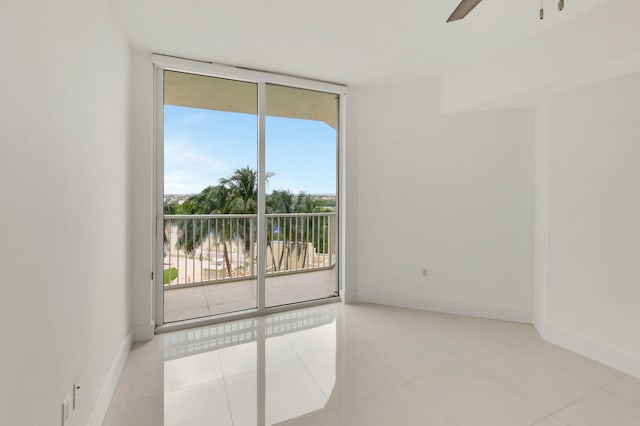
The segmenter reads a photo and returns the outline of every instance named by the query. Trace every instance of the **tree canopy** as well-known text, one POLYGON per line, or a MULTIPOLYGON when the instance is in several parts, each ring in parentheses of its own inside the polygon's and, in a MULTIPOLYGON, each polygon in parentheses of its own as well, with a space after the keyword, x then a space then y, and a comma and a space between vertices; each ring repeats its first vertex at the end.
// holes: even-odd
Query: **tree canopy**
MULTIPOLYGON (((257 171, 248 166, 235 170, 230 177, 220 179, 217 185, 210 186, 180 204, 176 202, 165 205, 165 214, 255 214, 257 210, 257 171)), ((326 211, 324 203, 320 202, 305 192, 301 192, 297 195, 286 189, 280 189, 266 195, 265 205, 267 213, 311 213, 321 211, 326 211)), ((267 179, 271 177, 274 173, 267 173, 267 179)))
MULTIPOLYGON (((207 187, 199 193, 189 198, 181 204, 176 202, 165 205, 164 210, 165 215, 178 214, 190 215, 203 214, 257 214, 258 172, 248 166, 236 170, 228 177, 219 179, 218 184, 207 187)), ((245 253, 249 252, 255 239, 256 227, 252 225, 252 221, 239 219, 234 222, 228 219, 218 220, 191 220, 178 222, 178 236, 177 247, 191 254, 209 236, 214 236, 223 246, 223 253, 228 275, 233 274, 227 243, 236 239, 242 242, 245 253)), ((265 201, 267 213, 312 213, 332 210, 320 203, 310 195, 304 192, 294 195, 291 191, 280 189, 268 194, 265 201)), ((268 226, 267 244, 272 250, 272 240, 280 240, 291 250, 292 241, 299 245, 311 238, 309 220, 304 224, 296 222, 284 222, 281 229, 275 232, 268 226)), ((281 255, 277 266, 273 255, 274 268, 279 269, 284 262, 281 255)), ((324 241, 319 237, 317 243, 324 249, 324 241)), ((167 229, 165 229, 165 244, 167 240, 167 229)), ((267 179, 274 175, 268 172, 267 179)), ((306 253, 306 243, 303 248, 306 253)))

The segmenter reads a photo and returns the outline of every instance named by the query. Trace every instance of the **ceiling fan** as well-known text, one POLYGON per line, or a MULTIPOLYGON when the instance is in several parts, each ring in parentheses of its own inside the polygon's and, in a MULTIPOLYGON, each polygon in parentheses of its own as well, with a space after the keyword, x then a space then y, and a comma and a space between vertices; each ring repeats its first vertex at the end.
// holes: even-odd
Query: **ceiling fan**
MULTIPOLYGON (((450 22, 460 20, 466 17, 482 0, 462 0, 453 12, 446 22, 450 22)), ((564 0, 558 0, 558 8, 561 12, 564 8, 564 0)), ((542 6, 542 0, 541 0, 540 19, 544 19, 544 9, 542 6)))

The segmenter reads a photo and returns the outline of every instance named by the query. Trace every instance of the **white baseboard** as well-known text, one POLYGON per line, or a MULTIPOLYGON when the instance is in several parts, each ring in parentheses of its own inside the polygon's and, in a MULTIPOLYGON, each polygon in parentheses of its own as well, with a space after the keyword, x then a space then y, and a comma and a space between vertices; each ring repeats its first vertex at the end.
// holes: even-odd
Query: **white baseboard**
POLYGON ((357 291, 357 301, 366 303, 370 303, 438 312, 468 316, 524 323, 532 323, 533 319, 532 312, 530 311, 488 306, 432 299, 426 299, 412 298, 391 292, 361 291, 357 291))
POLYGON ((155 322, 152 321, 151 323, 147 324, 133 326, 133 342, 137 343, 138 342, 142 342, 152 340, 154 336, 155 332, 155 322))
POLYGON ((121 346, 104 381, 103 385, 93 410, 89 423, 90 426, 102 426, 114 392, 124 367, 133 342, 133 332, 130 331, 121 346))
POLYGON ((620 350, 603 343, 596 342, 592 340, 572 333, 554 326, 542 320, 536 319, 533 324, 542 337, 547 341, 556 345, 572 351, 622 372, 640 379, 640 357, 620 350))
POLYGON ((358 292, 354 290, 347 290, 342 293, 343 299, 344 302, 348 304, 349 303, 354 303, 358 302, 358 292))

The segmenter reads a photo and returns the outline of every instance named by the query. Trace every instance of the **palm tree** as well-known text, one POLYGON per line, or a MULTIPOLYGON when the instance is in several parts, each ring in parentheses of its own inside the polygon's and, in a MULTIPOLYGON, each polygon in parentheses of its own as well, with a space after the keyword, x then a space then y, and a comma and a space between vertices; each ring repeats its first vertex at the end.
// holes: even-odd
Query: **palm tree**
MULTIPOLYGON (((257 214, 257 171, 247 166, 234 171, 230 177, 220 179, 218 185, 207 187, 200 193, 192 197, 179 207, 180 212, 186 214, 257 214)), ((257 227, 252 225, 252 220, 238 220, 233 226, 233 219, 212 220, 208 219, 194 220, 179 222, 177 246, 190 254, 208 238, 212 236, 223 245, 223 255, 228 276, 232 277, 232 265, 230 257, 230 246, 226 245, 235 239, 244 242, 242 246, 246 256, 256 238, 257 227)), ((267 226, 267 246, 271 253, 273 271, 287 270, 290 266, 291 257, 296 253, 298 258, 306 259, 308 242, 313 240, 311 229, 320 229, 320 222, 312 226, 314 218, 285 220, 277 230, 274 222, 267 226), (273 244, 275 240, 282 241, 282 249, 276 262, 273 244)), ((275 190, 265 198, 267 213, 311 213, 318 210, 316 201, 308 194, 301 192, 295 197, 289 190, 275 190)), ((324 232, 313 231, 318 235, 316 243, 319 250, 324 250, 324 232)), ((271 177, 273 173, 267 173, 267 179, 271 177)))
MULTIPOLYGON (((226 214, 257 214, 257 171, 247 166, 240 169, 236 169, 230 177, 220 179, 219 186, 225 188, 228 193, 223 213, 226 214)), ((243 241, 243 246, 245 254, 250 251, 251 247, 255 238, 255 230, 250 220, 243 220, 241 225, 237 222, 235 233, 233 232, 231 223, 223 223, 222 236, 227 236, 229 240, 236 238, 243 241)), ((226 243, 223 239, 223 253, 228 273, 231 277, 231 264, 226 243)))
MULTIPOLYGON (((191 198, 181 208, 185 214, 256 214, 257 208, 257 172, 249 167, 237 169, 229 178, 221 178, 218 185, 205 188, 202 192, 191 198)), ((232 276, 232 266, 229 253, 230 249, 227 244, 235 238, 243 241, 245 253, 249 251, 250 246, 255 239, 251 237, 252 227, 250 221, 246 220, 236 223, 235 230, 231 220, 215 220, 213 227, 209 218, 200 220, 191 220, 181 223, 177 244, 188 253, 193 253, 196 247, 201 245, 205 237, 214 236, 223 244, 223 255, 228 276, 232 276)))
MULTIPOLYGON (((313 229, 312 223, 314 219, 308 217, 299 219, 290 218, 289 220, 285 219, 281 224, 278 220, 277 226, 272 223, 273 226, 267 226, 267 245, 271 252, 272 266, 273 271, 287 270, 290 266, 291 257, 296 253, 296 260, 302 259, 304 268, 304 263, 306 259, 308 244, 306 243, 312 240, 311 230, 313 229), (273 250, 273 246, 272 241, 276 239, 282 242, 282 249, 280 252, 277 263, 273 250), (276 236, 274 230, 276 227, 278 230, 276 236)), ((317 210, 316 201, 309 195, 301 191, 296 197, 288 190, 274 190, 267 198, 266 203, 268 213, 311 213, 317 210)))
MULTIPOLYGON (((308 245, 307 242, 312 239, 312 227, 309 220, 313 221, 313 217, 307 217, 299 222, 296 219, 295 236, 295 240, 298 242, 296 246, 297 261, 301 258, 303 263, 301 267, 304 267, 307 256, 308 245)), ((293 213, 314 213, 316 210, 316 201, 308 194, 301 191, 296 198, 293 208, 293 213)))
POLYGON ((267 196, 266 201, 266 205, 267 213, 290 213, 294 210, 292 208, 294 204, 294 196, 290 191, 286 190, 275 190, 267 196))
POLYGON ((255 213, 257 209, 257 172, 249 167, 245 167, 240 169, 236 169, 232 175, 228 178, 221 178, 218 183, 229 190, 230 197, 228 201, 227 209, 230 214, 255 213))
MULTIPOLYGON (((271 225, 267 220, 267 246, 270 251, 272 264, 271 266, 273 271, 277 271, 281 270, 283 262, 285 259, 285 251, 289 251, 289 246, 287 240, 287 233, 288 229, 286 219, 281 228, 279 219, 276 226, 272 219, 271 225), (276 238, 282 242, 283 245, 277 264, 272 241, 276 238)), ((266 203, 266 207, 267 213, 293 213, 294 195, 288 190, 274 190, 271 194, 267 196, 266 203)))
POLYGON ((298 213, 312 213, 316 211, 316 203, 312 197, 308 194, 302 191, 301 191, 296 198, 293 207, 293 212, 298 213))
MULTIPOLYGON (((167 248, 169 241, 168 234, 170 231, 170 225, 166 222, 164 223, 163 238, 163 248, 164 256, 166 256, 168 247, 167 248)), ((164 205, 164 215, 171 215, 176 214, 178 206, 176 203, 173 203, 164 205)))

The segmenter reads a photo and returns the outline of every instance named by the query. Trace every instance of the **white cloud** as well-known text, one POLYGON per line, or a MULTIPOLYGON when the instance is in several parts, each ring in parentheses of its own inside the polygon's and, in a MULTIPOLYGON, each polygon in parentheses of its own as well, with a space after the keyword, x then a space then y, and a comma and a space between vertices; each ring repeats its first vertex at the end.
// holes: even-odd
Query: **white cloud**
POLYGON ((203 149, 185 138, 173 138, 165 142, 165 160, 164 171, 165 193, 172 194, 197 193, 208 186, 217 184, 219 178, 229 175, 229 167, 222 161, 217 160, 203 151, 203 149))

